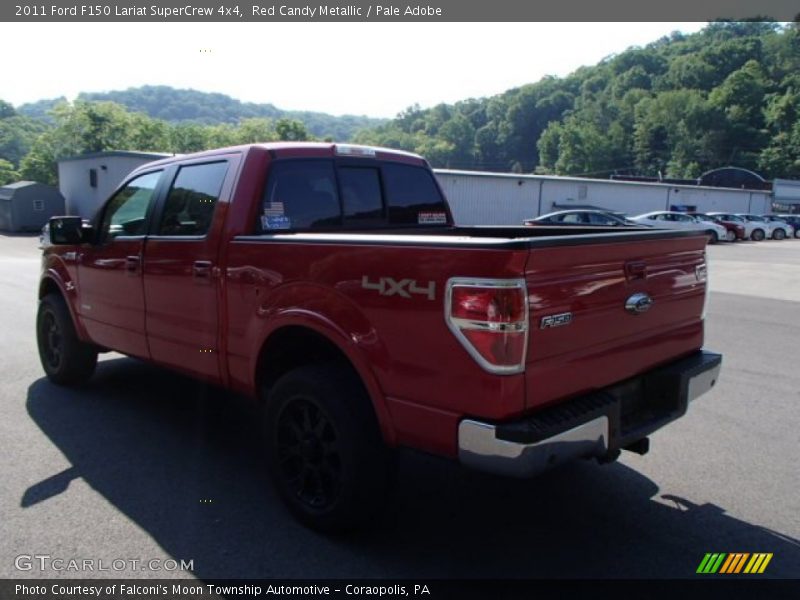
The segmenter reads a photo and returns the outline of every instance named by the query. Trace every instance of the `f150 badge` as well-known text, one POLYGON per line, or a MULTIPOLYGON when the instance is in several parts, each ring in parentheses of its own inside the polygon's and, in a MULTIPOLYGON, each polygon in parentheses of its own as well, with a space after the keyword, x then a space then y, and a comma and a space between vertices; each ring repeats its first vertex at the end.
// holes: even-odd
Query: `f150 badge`
POLYGON ((540 319, 540 329, 553 328, 568 325, 571 323, 573 315, 569 312, 545 316, 540 319))
POLYGON ((369 276, 362 276, 362 288, 368 290, 377 290, 381 296, 392 296, 397 295, 404 298, 411 298, 411 294, 417 294, 426 296, 430 300, 435 300, 435 281, 429 281, 426 286, 420 286, 415 279, 402 279, 398 281, 390 277, 381 277, 375 282, 370 281, 369 276))

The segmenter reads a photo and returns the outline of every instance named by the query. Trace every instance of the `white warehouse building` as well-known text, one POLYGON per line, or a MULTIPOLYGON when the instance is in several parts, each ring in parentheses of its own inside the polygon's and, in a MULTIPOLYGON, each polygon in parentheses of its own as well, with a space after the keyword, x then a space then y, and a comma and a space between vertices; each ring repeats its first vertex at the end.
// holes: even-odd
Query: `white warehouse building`
POLYGON ((769 191, 638 182, 555 176, 524 175, 435 169, 436 176, 448 199, 456 223, 460 225, 521 225, 523 221, 547 213, 572 208, 596 208, 625 213, 632 216, 657 210, 689 210, 701 212, 721 212, 765 214, 771 212, 772 199, 769 191))

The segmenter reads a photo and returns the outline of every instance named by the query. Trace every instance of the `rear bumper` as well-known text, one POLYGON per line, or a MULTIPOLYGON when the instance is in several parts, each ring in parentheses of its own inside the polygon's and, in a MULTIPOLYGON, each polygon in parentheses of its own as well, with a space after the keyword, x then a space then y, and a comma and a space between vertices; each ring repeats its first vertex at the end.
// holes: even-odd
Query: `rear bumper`
POLYGON ((458 432, 459 458, 463 464, 486 471, 517 477, 529 477, 575 458, 614 456, 620 449, 630 445, 683 415, 691 402, 714 386, 719 376, 723 356, 705 351, 699 352, 612 387, 553 406, 523 420, 497 424, 465 419, 460 422, 458 432))

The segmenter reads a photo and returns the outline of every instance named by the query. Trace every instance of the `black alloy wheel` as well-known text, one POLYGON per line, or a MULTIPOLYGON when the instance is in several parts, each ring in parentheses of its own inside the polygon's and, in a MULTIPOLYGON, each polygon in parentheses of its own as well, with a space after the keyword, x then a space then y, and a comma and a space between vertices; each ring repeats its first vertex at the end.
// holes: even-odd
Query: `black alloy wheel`
POLYGON ((294 517, 310 528, 327 533, 338 533, 356 528, 370 521, 385 504, 385 497, 394 473, 392 457, 384 443, 370 399, 356 374, 344 364, 323 363, 297 367, 280 377, 264 394, 264 427, 268 468, 275 490, 294 517))
POLYGON ((51 371, 57 371, 62 363, 63 349, 64 341, 62 332, 55 316, 52 311, 45 311, 40 322, 39 332, 39 336, 42 358, 51 371))
POLYGON ((98 348, 90 343, 84 342, 79 339, 68 308, 62 296, 54 293, 46 296, 40 300, 36 323, 36 336, 41 365, 47 376, 52 382, 61 385, 76 385, 86 382, 91 376, 96 368, 98 348))
POLYGON ((296 498, 311 510, 323 510, 331 507, 335 502, 341 489, 342 463, 338 443, 338 433, 325 410, 311 398, 299 397, 285 404, 278 417, 277 430, 277 451, 282 475, 296 498))

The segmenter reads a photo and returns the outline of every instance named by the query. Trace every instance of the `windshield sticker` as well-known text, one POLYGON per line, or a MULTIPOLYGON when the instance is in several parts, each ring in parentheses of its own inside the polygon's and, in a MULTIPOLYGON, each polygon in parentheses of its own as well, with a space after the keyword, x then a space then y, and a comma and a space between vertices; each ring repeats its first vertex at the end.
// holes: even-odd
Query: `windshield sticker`
POLYGON ((447 217, 445 212, 419 212, 418 215, 418 224, 447 224, 447 217))
POLYGON ((282 230, 291 229, 291 223, 290 218, 282 214, 270 214, 261 216, 261 221, 263 229, 268 230, 282 230))

